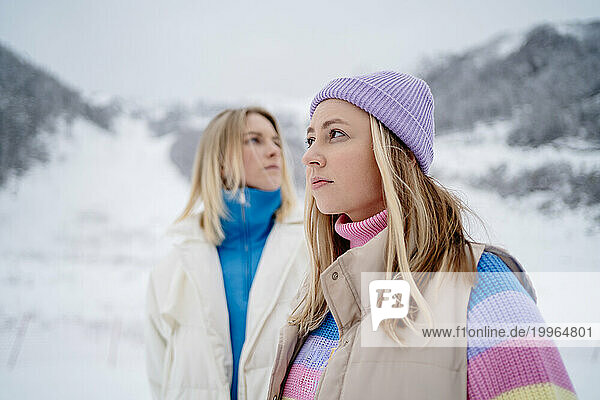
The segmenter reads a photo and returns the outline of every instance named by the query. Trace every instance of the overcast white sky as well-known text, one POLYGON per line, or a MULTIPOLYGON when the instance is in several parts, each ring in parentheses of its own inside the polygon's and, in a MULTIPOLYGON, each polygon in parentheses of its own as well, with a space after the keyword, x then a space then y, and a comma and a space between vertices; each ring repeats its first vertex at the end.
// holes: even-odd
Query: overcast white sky
POLYGON ((271 1, 251 2, 171 0, 51 0, 0 0, 0 41, 85 93, 101 92, 152 103, 176 100, 190 101, 199 98, 227 99, 271 95, 302 99, 311 97, 330 78, 382 69, 394 69, 418 74, 417 66, 422 57, 459 51, 487 40, 498 34, 520 32, 542 22, 563 22, 586 21, 600 17, 600 1, 534 1, 514 0, 492 1, 361 1, 271 1))

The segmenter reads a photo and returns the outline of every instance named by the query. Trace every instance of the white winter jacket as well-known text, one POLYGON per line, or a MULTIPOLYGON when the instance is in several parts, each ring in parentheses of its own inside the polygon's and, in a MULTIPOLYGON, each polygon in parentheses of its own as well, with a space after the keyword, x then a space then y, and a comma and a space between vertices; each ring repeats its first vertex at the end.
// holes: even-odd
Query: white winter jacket
MULTIPOLYGON (((192 216, 174 225, 168 234, 176 240, 171 252, 151 271, 147 293, 146 326, 145 330, 147 371, 153 397, 157 399, 229 399, 232 374, 232 356, 227 305, 219 257, 216 247, 206 240, 198 223, 198 216, 192 216)), ((279 329, 284 325, 291 310, 290 304, 308 270, 309 260, 303 233, 302 216, 297 212, 283 223, 275 222, 265 244, 249 294, 245 342, 242 349, 239 363, 238 400, 266 399, 271 370, 277 349, 279 329)))

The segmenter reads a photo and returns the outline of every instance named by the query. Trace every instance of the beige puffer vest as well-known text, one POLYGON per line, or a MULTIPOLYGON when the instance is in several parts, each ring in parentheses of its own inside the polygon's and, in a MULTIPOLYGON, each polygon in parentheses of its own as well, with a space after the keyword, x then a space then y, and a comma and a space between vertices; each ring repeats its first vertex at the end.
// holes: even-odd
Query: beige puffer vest
MULTIPOLYGON (((343 399, 384 399, 395 398, 418 399, 466 399, 467 370, 466 337, 460 346, 450 347, 361 347, 360 333, 361 320, 370 325, 370 306, 360 300, 361 272, 379 272, 385 270, 384 259, 388 227, 363 246, 348 250, 319 275, 327 304, 335 319, 339 332, 339 345, 329 360, 326 369, 321 376, 314 399, 324 400, 343 399)), ((427 287, 435 287, 435 293, 425 290, 424 295, 430 306, 434 317, 438 320, 453 321, 466 327, 468 301, 472 285, 465 282, 457 290, 456 281, 450 286, 441 281, 427 287)), ((268 400, 280 399, 286 377, 290 366, 307 337, 298 337, 298 326, 286 325, 280 331, 279 342, 268 392, 268 400)), ((481 244, 474 244, 474 262, 476 266, 483 252, 488 251, 500 257, 519 278, 522 284, 536 301, 535 292, 526 273, 516 260, 502 249, 481 244)))

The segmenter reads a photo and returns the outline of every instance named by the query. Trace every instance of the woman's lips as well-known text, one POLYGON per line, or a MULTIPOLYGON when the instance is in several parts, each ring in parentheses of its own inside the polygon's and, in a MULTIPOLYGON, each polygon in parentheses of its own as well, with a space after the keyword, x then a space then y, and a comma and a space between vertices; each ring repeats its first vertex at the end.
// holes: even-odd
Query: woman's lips
POLYGON ((313 189, 317 189, 327 184, 332 183, 333 182, 323 181, 319 181, 314 183, 313 182, 312 187, 313 189))
POLYGON ((334 182, 325 179, 323 178, 313 178, 312 181, 311 185, 312 189, 317 189, 325 185, 334 182))

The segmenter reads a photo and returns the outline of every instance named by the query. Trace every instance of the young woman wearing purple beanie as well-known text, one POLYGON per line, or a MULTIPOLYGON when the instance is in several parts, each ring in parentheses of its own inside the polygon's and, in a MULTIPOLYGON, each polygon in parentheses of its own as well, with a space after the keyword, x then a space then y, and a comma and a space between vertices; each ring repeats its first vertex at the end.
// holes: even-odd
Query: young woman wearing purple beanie
POLYGON ((575 399, 576 394, 556 346, 548 340, 526 345, 528 341, 508 338, 483 344, 466 337, 462 346, 428 347, 408 345, 419 321, 447 320, 463 326, 479 326, 498 323, 542 323, 535 292, 527 275, 515 258, 502 249, 473 241, 463 226, 462 213, 469 210, 461 201, 428 174, 433 158, 434 119, 432 94, 424 81, 407 74, 385 71, 372 74, 333 80, 315 96, 310 109, 311 121, 307 133, 307 150, 302 159, 306 167, 305 233, 311 258, 311 272, 298 294, 294 311, 280 333, 277 355, 271 375, 268 399, 479 399, 575 399), (361 344, 361 326, 371 321, 371 306, 361 298, 361 272, 378 272, 410 283, 411 311, 406 319, 382 321, 386 336, 397 345, 392 347, 369 347, 361 344), (450 279, 459 275, 476 276, 473 280, 450 279), (435 272, 434 277, 423 280, 426 272, 435 272))

